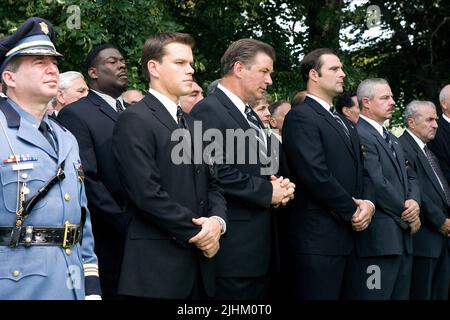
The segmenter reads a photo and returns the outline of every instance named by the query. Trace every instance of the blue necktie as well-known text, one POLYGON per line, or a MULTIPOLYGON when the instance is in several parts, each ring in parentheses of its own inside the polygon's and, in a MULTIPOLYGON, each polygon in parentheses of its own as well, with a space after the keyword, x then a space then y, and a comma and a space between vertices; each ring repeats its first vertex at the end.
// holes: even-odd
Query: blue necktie
POLYGON ((397 156, 395 150, 393 146, 392 141, 390 137, 389 132, 385 129, 387 128, 383 127, 383 137, 391 150, 394 157, 395 159, 397 156))

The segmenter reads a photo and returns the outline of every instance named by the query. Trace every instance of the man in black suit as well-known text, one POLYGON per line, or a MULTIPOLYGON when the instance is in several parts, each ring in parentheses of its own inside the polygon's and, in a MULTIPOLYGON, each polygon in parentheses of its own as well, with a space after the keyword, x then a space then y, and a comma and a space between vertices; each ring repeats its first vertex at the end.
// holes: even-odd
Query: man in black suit
POLYGON ((291 253, 292 294, 295 299, 339 299, 343 288, 343 281, 350 255, 354 247, 352 228, 358 231, 364 230, 370 223, 374 210, 374 206, 371 198, 369 188, 364 195, 364 183, 359 139, 355 129, 347 119, 341 118, 331 106, 333 97, 342 92, 345 75, 342 64, 334 51, 323 47, 306 54, 301 64, 302 77, 307 84, 307 95, 304 100, 298 107, 292 108, 285 118, 283 130, 283 144, 287 157, 292 180, 298 187, 296 196, 290 208, 287 222, 291 253))
POLYGON ((100 278, 104 299, 116 298, 119 272, 123 248, 124 220, 124 193, 117 176, 111 149, 111 145, 113 128, 119 113, 127 106, 123 102, 121 95, 127 88, 127 68, 123 57, 117 48, 108 44, 95 47, 88 55, 86 59, 86 66, 91 90, 86 97, 64 107, 58 114, 57 119, 74 134, 80 147, 80 155, 86 178, 86 190, 93 228, 93 232, 95 240, 95 251, 98 257, 101 271, 100 278))
POLYGON ((442 114, 438 122, 439 127, 438 128, 435 139, 432 140, 428 145, 430 149, 437 157, 439 159, 441 168, 445 176, 448 183, 450 183, 450 83, 441 89, 439 96, 439 101, 441 106, 442 114))
POLYGON ((412 262, 412 235, 420 228, 419 212, 420 192, 414 173, 407 166, 403 150, 396 137, 389 132, 383 125, 386 120, 391 118, 395 103, 391 90, 386 80, 382 79, 367 79, 360 84, 357 91, 358 98, 362 111, 357 127, 364 153, 364 170, 370 177, 371 182, 375 190, 376 204, 376 212, 370 226, 364 231, 357 235, 356 252, 353 259, 348 290, 345 298, 354 299, 409 299, 412 262))
POLYGON ((413 255, 413 263, 411 287, 411 299, 428 300, 432 299, 447 300, 450 283, 450 260, 449 256, 450 244, 450 221, 449 216, 450 194, 450 188, 443 174, 436 157, 426 145, 434 139, 438 125, 435 105, 429 101, 413 101, 406 106, 405 113, 405 118, 408 128, 399 139, 405 151, 405 155, 408 160, 409 164, 416 173, 421 191, 421 213, 422 227, 413 237, 414 250, 413 255))
POLYGON ((127 227, 124 255, 118 291, 124 295, 136 297, 158 299, 199 299, 213 296, 215 287, 214 256, 219 249, 219 238, 226 230, 226 206, 224 198, 214 179, 215 167, 193 159, 190 146, 180 156, 176 149, 184 142, 199 142, 202 138, 193 130, 195 121, 178 106, 180 96, 188 94, 192 91, 193 61, 192 49, 193 40, 189 34, 167 32, 157 34, 147 40, 143 46, 141 62, 144 72, 149 80, 149 93, 139 102, 129 107, 119 118, 114 129, 113 142, 113 151, 117 164, 118 172, 127 196, 127 214, 131 219, 127 227), (180 143, 177 137, 183 138, 180 143))
MULTIPOLYGON (((263 97, 268 86, 272 84, 271 74, 275 57, 274 49, 266 43, 252 39, 240 39, 230 45, 222 57, 221 62, 223 76, 215 91, 195 105, 190 114, 201 121, 204 129, 216 129, 222 137, 227 137, 225 143, 215 156, 218 172, 218 180, 224 191, 227 202, 229 231, 222 241, 218 257, 217 286, 216 299, 263 299, 267 298, 269 264, 271 256, 273 229, 272 217, 269 211, 271 204, 277 205, 286 203, 293 196, 294 185, 282 177, 270 176, 277 171, 275 163, 267 161, 269 156, 268 150, 272 149, 274 139, 269 138, 263 131, 263 124, 248 104, 263 97), (249 138, 242 142, 245 135, 249 138), (234 134, 230 140, 230 133, 234 134)), ((278 156, 273 151, 270 156, 278 156)))

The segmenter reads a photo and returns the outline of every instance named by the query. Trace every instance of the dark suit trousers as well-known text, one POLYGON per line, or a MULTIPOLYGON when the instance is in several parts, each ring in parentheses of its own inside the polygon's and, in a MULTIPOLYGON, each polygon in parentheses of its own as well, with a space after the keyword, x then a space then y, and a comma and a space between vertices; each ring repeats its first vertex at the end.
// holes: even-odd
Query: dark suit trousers
POLYGON ((290 269, 291 277, 291 284, 292 290, 291 295, 293 299, 310 300, 336 300, 340 298, 344 276, 348 263, 349 255, 318 255, 294 253, 290 269))
POLYGON ((405 253, 401 255, 393 255, 373 257, 358 257, 354 253, 350 260, 349 270, 345 282, 345 291, 343 297, 344 299, 361 300, 408 300, 410 295, 410 290, 412 267, 412 255, 405 253))
POLYGON ((415 257, 413 259, 413 263, 411 287, 411 300, 447 300, 448 298, 450 282, 450 259, 448 250, 447 239, 445 239, 442 252, 439 258, 415 257))
POLYGON ((216 278, 216 285, 215 300, 266 300, 268 297, 268 279, 266 275, 262 277, 250 278, 222 278, 220 277, 216 278))

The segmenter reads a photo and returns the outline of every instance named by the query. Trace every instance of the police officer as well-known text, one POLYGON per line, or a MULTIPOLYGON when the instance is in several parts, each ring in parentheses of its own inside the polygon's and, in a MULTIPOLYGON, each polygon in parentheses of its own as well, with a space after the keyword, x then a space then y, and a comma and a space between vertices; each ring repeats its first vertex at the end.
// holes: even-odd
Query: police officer
POLYGON ((0 99, 0 262, 0 299, 100 299, 97 259, 93 251, 94 245, 83 183, 83 173, 80 162, 77 142, 73 136, 56 122, 46 116, 46 104, 57 93, 59 72, 56 60, 62 56, 55 50, 53 26, 44 19, 34 17, 27 20, 12 35, 0 40, 0 72, 7 99, 0 99))

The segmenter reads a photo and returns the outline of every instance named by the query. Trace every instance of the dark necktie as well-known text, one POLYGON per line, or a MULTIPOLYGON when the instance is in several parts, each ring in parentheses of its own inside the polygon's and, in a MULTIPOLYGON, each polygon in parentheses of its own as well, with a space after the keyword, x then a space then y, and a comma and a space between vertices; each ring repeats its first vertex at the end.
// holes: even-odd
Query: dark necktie
MULTIPOLYGON (((267 146, 263 139, 262 140, 262 135, 265 134, 261 127, 257 118, 252 109, 249 105, 245 105, 245 113, 248 121, 252 129, 253 128, 256 132, 256 136, 255 136, 260 146, 259 150, 261 154, 261 156, 265 158, 266 161, 267 159, 267 146)), ((263 162, 266 163, 268 162, 263 162)))
POLYGON ((121 103, 120 100, 117 99, 116 102, 116 109, 119 114, 121 112, 124 111, 124 108, 121 103))
POLYGON ((181 128, 188 130, 188 126, 181 107, 179 106, 177 106, 177 118, 178 126, 181 128))
POLYGON ((330 111, 335 119, 342 127, 343 128, 346 135, 350 140, 350 134, 349 130, 339 115, 335 107, 331 106, 330 109, 330 111))
POLYGON ((424 150, 424 151, 429 162, 434 172, 438 178, 439 180, 444 193, 447 205, 450 206, 450 188, 440 167, 438 160, 432 151, 426 146, 425 145, 424 150))
POLYGON ((54 143, 50 130, 51 130, 47 123, 43 121, 42 120, 38 129, 43 135, 55 151, 56 151, 55 143, 54 143))
POLYGON ((385 127, 383 127, 383 137, 386 142, 388 145, 395 159, 397 156, 395 150, 393 146, 392 140, 391 140, 389 132, 387 131, 385 127))

